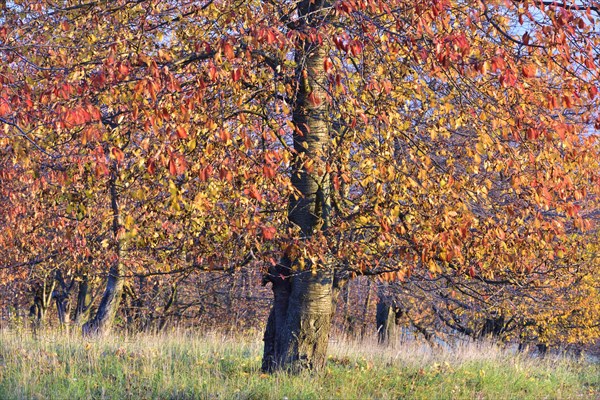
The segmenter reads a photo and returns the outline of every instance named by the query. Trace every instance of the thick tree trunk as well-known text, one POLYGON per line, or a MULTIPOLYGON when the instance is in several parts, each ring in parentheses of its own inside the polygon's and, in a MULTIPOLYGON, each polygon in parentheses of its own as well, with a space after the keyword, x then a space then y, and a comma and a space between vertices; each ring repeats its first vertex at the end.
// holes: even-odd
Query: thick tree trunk
MULTIPOLYGON (((303 369, 315 370, 324 367, 333 311, 334 289, 334 273, 330 257, 326 254, 319 255, 321 265, 313 265, 315 257, 306 256, 300 252, 271 270, 267 280, 273 284, 274 301, 265 332, 264 342, 263 370, 271 372, 280 369, 297 372, 303 369)), ((288 215, 290 222, 301 229, 301 241, 308 241, 316 235, 326 233, 329 223, 331 205, 329 176, 326 172, 327 158, 331 139, 328 121, 329 115, 324 67, 327 51, 323 45, 307 39, 299 44, 295 54, 297 86, 292 118, 296 130, 293 135, 295 154, 292 166, 291 182, 301 196, 290 198, 288 215)), ((303 0, 298 3, 298 15, 302 25, 307 31, 316 27, 324 18, 324 2, 303 0)))
POLYGON ((113 233, 115 240, 116 260, 109 270, 106 287, 96 313, 94 317, 84 325, 82 330, 84 335, 105 334, 109 332, 112 326, 122 297, 124 284, 124 267, 122 263, 122 258, 126 248, 126 243, 123 237, 123 224, 120 212, 119 199, 116 182, 117 176, 117 168, 115 164, 112 169, 109 185, 111 202, 111 206, 113 214, 113 233))
POLYGON ((289 301, 286 324, 286 329, 284 338, 283 363, 287 369, 296 372, 306 369, 313 370, 321 369, 325 364, 332 316, 333 282, 333 275, 331 271, 324 270, 315 272, 305 271, 295 276, 292 290, 289 301))

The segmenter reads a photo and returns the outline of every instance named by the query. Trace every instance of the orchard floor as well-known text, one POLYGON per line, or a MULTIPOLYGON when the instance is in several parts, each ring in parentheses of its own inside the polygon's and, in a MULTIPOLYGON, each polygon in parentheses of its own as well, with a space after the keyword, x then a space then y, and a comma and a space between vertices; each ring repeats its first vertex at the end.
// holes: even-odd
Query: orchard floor
POLYGON ((600 399, 600 364, 592 361, 553 355, 542 358, 512 352, 487 344, 470 344, 451 349, 433 349, 414 342, 383 349, 370 339, 359 342, 332 339, 327 367, 319 373, 294 376, 283 374, 267 375, 260 372, 262 344, 260 335, 235 337, 216 334, 196 334, 180 332, 126 336, 115 335, 91 340, 58 332, 46 332, 34 336, 30 333, 11 330, 0 330, 0 399, 291 399, 595 399, 600 399))

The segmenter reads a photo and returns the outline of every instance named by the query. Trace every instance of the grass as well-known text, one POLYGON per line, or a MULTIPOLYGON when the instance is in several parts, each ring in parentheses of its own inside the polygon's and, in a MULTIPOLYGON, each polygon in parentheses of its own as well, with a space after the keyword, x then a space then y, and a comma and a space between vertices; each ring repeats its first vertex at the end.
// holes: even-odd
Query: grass
POLYGON ((453 350, 433 349, 413 343, 385 349, 368 340, 360 342, 332 340, 327 368, 318 374, 291 376, 285 374, 265 375, 260 372, 261 342, 258 337, 226 337, 216 334, 197 335, 181 332, 160 335, 112 336, 91 341, 79 336, 48 332, 35 336, 8 331, 0 331, 0 399, 287 399, 524 399, 600 399, 600 364, 551 355, 543 359, 512 353, 490 345, 466 345, 453 350))

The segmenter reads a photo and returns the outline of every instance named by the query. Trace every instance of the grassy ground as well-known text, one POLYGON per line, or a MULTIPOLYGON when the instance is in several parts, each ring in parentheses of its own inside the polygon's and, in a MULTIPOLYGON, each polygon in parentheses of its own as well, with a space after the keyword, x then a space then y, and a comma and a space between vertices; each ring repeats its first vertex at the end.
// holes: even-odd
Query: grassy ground
POLYGON ((383 349, 371 342, 332 341, 327 369, 318 374, 294 376, 260 374, 261 341, 257 338, 235 338, 212 335, 198 336, 179 332, 165 335, 113 336, 92 341, 51 331, 37 336, 0 330, 0 399, 302 399, 372 399, 600 399, 600 364, 552 356, 542 359, 512 354, 492 346, 467 346, 452 350, 430 349, 412 344, 383 349))

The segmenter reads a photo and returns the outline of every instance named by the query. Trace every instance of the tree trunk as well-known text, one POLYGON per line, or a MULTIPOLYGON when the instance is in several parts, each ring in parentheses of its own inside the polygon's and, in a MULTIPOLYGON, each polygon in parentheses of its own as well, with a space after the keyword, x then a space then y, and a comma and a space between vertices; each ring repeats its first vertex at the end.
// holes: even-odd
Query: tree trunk
POLYGON ((33 326, 34 330, 40 329, 44 324, 45 319, 47 311, 51 305, 51 301, 55 286, 56 286, 56 282, 54 278, 52 278, 50 286, 48 286, 47 281, 47 277, 45 277, 42 286, 38 290, 34 298, 34 304, 30 308, 30 316, 33 321, 33 326))
POLYGON ((114 321, 121 299, 124 285, 123 270, 120 262, 115 265, 111 266, 107 280, 107 284, 100 303, 94 317, 83 326, 83 331, 84 335, 104 334, 109 332, 114 321))
POLYGON ((62 328, 68 330, 68 326, 70 322, 70 318, 69 314, 70 304, 69 300, 72 287, 73 287, 74 280, 72 278, 70 284, 67 283, 63 275, 61 270, 56 270, 55 277, 55 281, 59 283, 59 288, 54 290, 52 296, 55 301, 59 323, 62 328))
POLYGON ((386 293, 384 284, 379 283, 377 288, 378 300, 376 308, 376 322, 379 344, 388 345, 395 343, 397 332, 397 326, 398 308, 396 307, 396 303, 393 297, 386 293))
POLYGON ((92 303, 91 296, 89 288, 89 276, 86 274, 84 274, 81 281, 78 284, 78 288, 76 304, 74 317, 73 319, 76 325, 81 325, 83 319, 87 314, 92 303))
POLYGON ((371 286, 371 281, 367 279, 367 284, 365 300, 363 304, 362 318, 360 322, 361 322, 360 329, 360 337, 362 340, 365 336, 367 331, 367 320, 366 316, 368 315, 368 311, 370 307, 372 291, 371 286))
MULTIPOLYGON (((333 311, 334 289, 334 273, 329 254, 319 254, 320 265, 314 265, 316 257, 307 256, 302 251, 269 270, 268 280, 273 284, 274 301, 265 332, 265 341, 262 370, 270 372, 281 369, 296 372, 305 369, 317 370, 324 367, 333 311)), ((316 235, 325 235, 329 222, 331 205, 329 176, 326 172, 327 156, 330 145, 330 128, 327 122, 329 116, 324 65, 328 50, 321 44, 306 39, 298 44, 295 55, 297 87, 292 118, 295 129, 293 135, 295 153, 292 165, 291 182, 301 196, 290 198, 288 216, 290 222, 301 229, 301 241, 308 241, 316 235)), ((324 1, 301 0, 297 7, 301 29, 309 30, 317 27, 324 17, 324 1)))
POLYGON ((291 289, 290 269, 291 263, 286 257, 276 266, 269 269, 269 274, 262 283, 271 282, 274 296, 274 300, 267 323, 264 336, 264 348, 262 364, 262 370, 265 372, 273 372, 282 367, 284 349, 284 335, 286 331, 286 327, 288 306, 291 289))
POLYGON ((483 338, 490 337, 494 339, 498 339, 504 330, 505 326, 505 319, 503 315, 495 316, 486 318, 483 325, 478 337, 483 338))
POLYGON ((68 295, 62 293, 55 296, 55 300, 57 312, 58 317, 60 326, 64 328, 67 327, 70 322, 68 300, 68 295))
POLYGON ((377 303, 376 316, 376 320, 378 336, 378 343, 386 345, 393 344, 396 339, 396 312, 393 305, 381 300, 377 303))
POLYGON ((289 301, 284 340, 284 347, 282 352, 284 365, 294 373, 304 369, 315 370, 321 369, 325 365, 330 329, 331 328, 333 275, 332 271, 319 271, 315 273, 311 271, 305 271, 295 276, 292 290, 289 301))
POLYGON ((122 297, 124 284, 124 267, 122 263, 122 258, 126 248, 126 243, 123 237, 124 229, 122 219, 120 212, 118 191, 116 186, 117 172, 117 167, 113 164, 109 185, 113 218, 113 233, 115 240, 116 260, 109 270, 106 287, 96 313, 94 317, 84 325, 82 330, 84 335, 105 334, 109 332, 112 326, 122 297))

